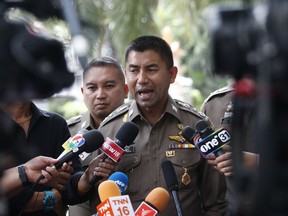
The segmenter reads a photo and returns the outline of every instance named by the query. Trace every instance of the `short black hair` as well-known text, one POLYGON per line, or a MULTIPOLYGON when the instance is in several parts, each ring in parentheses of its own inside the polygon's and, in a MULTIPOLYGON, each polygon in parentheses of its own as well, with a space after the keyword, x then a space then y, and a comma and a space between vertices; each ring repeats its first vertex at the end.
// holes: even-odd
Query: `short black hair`
POLYGON ((155 36, 148 35, 146 36, 141 36, 131 41, 126 49, 125 56, 125 63, 127 63, 127 59, 130 52, 133 51, 139 52, 143 52, 147 50, 153 50, 158 53, 163 59, 166 63, 168 69, 171 69, 174 65, 173 56, 171 48, 167 42, 163 39, 159 37, 155 36))
POLYGON ((111 57, 107 56, 102 56, 104 57, 99 57, 91 60, 85 67, 83 71, 83 78, 87 72, 92 68, 97 67, 110 66, 115 67, 118 71, 122 81, 125 83, 125 79, 123 70, 119 62, 115 59, 111 57))

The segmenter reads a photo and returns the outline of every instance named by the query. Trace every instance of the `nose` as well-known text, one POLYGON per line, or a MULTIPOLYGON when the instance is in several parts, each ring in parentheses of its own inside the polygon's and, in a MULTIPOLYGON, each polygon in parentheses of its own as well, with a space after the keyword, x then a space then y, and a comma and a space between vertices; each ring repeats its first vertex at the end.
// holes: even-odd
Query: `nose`
POLYGON ((100 100, 106 97, 106 94, 104 88, 98 88, 96 95, 96 98, 100 100))
POLYGON ((138 83, 140 84, 144 84, 148 83, 148 76, 146 72, 144 71, 146 70, 141 69, 139 74, 138 77, 138 83))

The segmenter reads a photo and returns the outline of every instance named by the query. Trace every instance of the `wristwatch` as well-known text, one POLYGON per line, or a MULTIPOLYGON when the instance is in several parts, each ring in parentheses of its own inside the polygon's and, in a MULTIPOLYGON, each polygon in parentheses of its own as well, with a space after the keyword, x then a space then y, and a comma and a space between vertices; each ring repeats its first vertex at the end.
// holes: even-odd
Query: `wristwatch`
POLYGON ((17 167, 20 180, 21 180, 23 186, 25 187, 29 185, 31 183, 29 183, 27 175, 25 169, 24 165, 23 164, 17 167))
POLYGON ((57 201, 55 196, 53 192, 51 190, 49 191, 44 191, 44 198, 42 202, 44 209, 45 212, 47 212, 51 211, 55 208, 56 202, 57 201))

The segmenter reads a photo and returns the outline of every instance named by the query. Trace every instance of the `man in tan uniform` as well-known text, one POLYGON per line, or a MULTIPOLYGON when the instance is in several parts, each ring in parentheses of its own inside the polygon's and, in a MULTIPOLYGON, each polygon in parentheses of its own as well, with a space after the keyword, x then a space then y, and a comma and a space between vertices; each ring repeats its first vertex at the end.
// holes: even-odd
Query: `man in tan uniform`
MULTIPOLYGON (((209 118, 214 125, 216 130, 221 127, 225 127, 227 129, 231 132, 231 126, 233 118, 233 110, 234 112, 233 100, 235 91, 233 83, 215 91, 210 94, 205 100, 201 108, 201 109, 209 118)), ((248 193, 250 195, 238 196, 240 192, 235 192, 235 188, 233 176, 233 168, 231 148, 230 146, 226 146, 223 148, 226 153, 216 158, 214 155, 209 156, 207 159, 210 164, 215 165, 216 168, 226 176, 227 188, 227 199, 230 205, 230 209, 233 213, 233 215, 241 216, 245 216, 250 215, 252 201, 251 200, 251 194, 248 189, 248 193)), ((243 137, 244 135, 243 142, 241 148, 243 151, 243 163, 244 167, 248 170, 255 170, 258 165, 258 154, 256 153, 255 138, 255 129, 253 124, 254 120, 252 119, 253 115, 252 111, 250 111, 243 114, 243 124, 244 126, 242 131, 243 137)))
MULTIPOLYGON (((117 166, 118 170, 126 173, 129 179, 127 192, 135 210, 151 190, 157 187, 162 187, 167 188, 161 167, 161 163, 165 160, 170 160, 173 164, 178 179, 179 189, 178 193, 183 212, 183 216, 221 215, 225 214, 227 204, 225 199, 226 187, 225 178, 218 173, 201 155, 195 146, 191 145, 184 146, 187 142, 182 135, 182 129, 187 125, 194 125, 199 120, 206 118, 206 116, 195 109, 192 105, 173 99, 169 96, 168 91, 170 84, 174 82, 177 74, 177 67, 174 66, 172 52, 170 47, 163 39, 153 36, 145 36, 134 39, 128 46, 125 57, 125 74, 129 90, 135 100, 129 105, 124 105, 115 111, 101 123, 99 129, 105 137, 114 138, 118 130, 125 121, 132 121, 137 124, 140 130, 139 133, 131 147, 129 153, 124 154, 117 166)), ((162 216, 174 216, 178 214, 171 198, 164 211, 158 214, 162 216)), ((99 204, 94 198, 94 207, 99 204)))
MULTIPOLYGON (((88 63, 83 72, 83 85, 81 88, 85 104, 88 110, 87 112, 78 116, 72 118, 67 121, 71 135, 73 136, 82 129, 92 130, 93 129, 97 129, 102 121, 115 109, 124 103, 124 99, 127 98, 128 92, 128 88, 125 83, 125 79, 123 71, 118 61, 110 57, 101 57, 94 59, 88 63)), ((86 216, 84 215, 91 216, 89 201, 81 204, 69 207, 69 216, 86 216)), ((90 154, 82 163, 85 168, 91 160, 90 154)))

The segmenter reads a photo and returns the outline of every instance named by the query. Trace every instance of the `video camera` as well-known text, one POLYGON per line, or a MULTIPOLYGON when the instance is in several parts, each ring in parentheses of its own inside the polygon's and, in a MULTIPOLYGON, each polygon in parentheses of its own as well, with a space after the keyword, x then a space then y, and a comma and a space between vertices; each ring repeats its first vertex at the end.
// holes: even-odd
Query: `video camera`
POLYGON ((245 74, 255 78, 261 73, 261 66, 267 62, 277 63, 279 67, 273 67, 273 78, 278 79, 286 75, 281 72, 287 70, 288 42, 287 38, 288 34, 288 29, 286 25, 288 20, 288 1, 282 0, 272 0, 265 3, 254 6, 232 7, 214 7, 209 14, 208 29, 210 35, 212 51, 212 72, 221 75, 231 75, 237 80, 241 79, 245 74))
POLYGON ((5 13, 8 9, 17 7, 32 13, 39 19, 46 19, 54 16, 62 19, 62 14, 60 9, 60 1, 47 0, 43 1, 31 0, 14 1, 5 0, 0 2, 0 30, 2 33, 0 36, 0 44, 1 48, 0 59, 1 69, 0 74, 1 78, 0 85, 0 101, 8 102, 18 100, 28 100, 42 98, 47 98, 58 92, 63 88, 68 87, 74 82, 74 74, 68 71, 63 45, 55 39, 45 37, 39 33, 35 33, 31 28, 24 23, 10 21, 5 17, 5 13))

